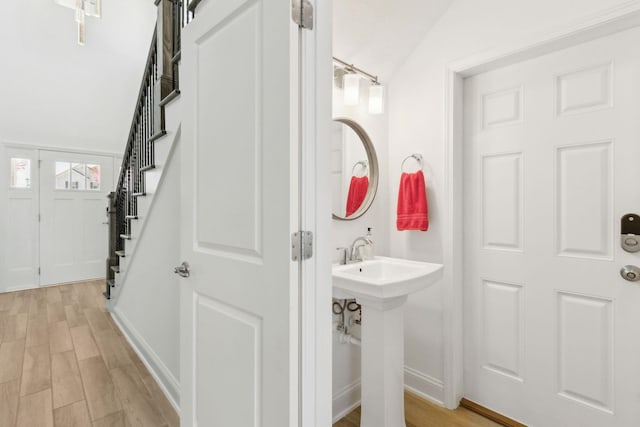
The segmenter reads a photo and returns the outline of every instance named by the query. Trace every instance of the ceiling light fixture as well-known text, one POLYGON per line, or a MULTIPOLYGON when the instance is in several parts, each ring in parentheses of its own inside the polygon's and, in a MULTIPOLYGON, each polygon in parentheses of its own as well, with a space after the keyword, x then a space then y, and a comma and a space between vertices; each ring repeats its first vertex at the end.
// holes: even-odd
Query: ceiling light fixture
POLYGON ((78 31, 78 44, 83 46, 85 42, 85 16, 101 18, 101 0, 53 0, 58 4, 71 9, 75 10, 75 22, 77 23, 78 31))
POLYGON ((361 77, 363 77, 370 82, 368 105, 370 114, 382 114, 384 111, 384 86, 379 83, 378 77, 366 72, 363 70, 333 56, 333 62, 339 65, 334 72, 336 79, 342 78, 342 86, 344 90, 343 97, 343 101, 345 105, 352 106, 358 105, 360 101, 360 95, 359 90, 361 77))

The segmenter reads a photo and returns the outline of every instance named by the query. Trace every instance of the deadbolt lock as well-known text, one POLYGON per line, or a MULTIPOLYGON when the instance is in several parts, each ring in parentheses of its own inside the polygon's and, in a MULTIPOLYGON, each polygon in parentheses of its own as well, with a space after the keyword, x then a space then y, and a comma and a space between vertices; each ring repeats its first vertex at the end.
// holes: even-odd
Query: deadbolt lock
POLYGON ((640 216, 633 214, 625 214, 621 220, 621 247, 626 251, 632 253, 640 251, 640 216))

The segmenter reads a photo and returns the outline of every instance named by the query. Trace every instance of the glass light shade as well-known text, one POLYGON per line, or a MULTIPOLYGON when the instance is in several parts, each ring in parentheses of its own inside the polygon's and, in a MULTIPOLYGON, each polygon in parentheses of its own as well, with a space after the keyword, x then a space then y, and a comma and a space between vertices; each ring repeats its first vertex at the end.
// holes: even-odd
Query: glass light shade
POLYGON ((77 24, 78 28, 78 45, 83 46, 84 46, 85 42, 85 27, 84 23, 79 23, 77 24))
POLYGON ((343 101, 345 105, 350 106, 359 105, 359 91, 360 77, 356 74, 345 74, 343 77, 343 87, 344 91, 343 96, 343 101))
POLYGON ((369 92, 369 104, 368 109, 370 114, 380 114, 384 113, 384 86, 378 84, 370 85, 369 92))

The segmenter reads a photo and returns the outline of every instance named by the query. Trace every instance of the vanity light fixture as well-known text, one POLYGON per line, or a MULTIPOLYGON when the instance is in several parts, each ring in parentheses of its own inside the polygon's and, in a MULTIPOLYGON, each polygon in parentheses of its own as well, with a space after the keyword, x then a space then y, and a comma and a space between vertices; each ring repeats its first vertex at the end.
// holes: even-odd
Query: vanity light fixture
POLYGON ((369 102, 368 109, 369 113, 373 115, 382 114, 384 111, 384 86, 377 84, 372 84, 369 89, 369 102))
POLYGON ((343 101, 345 105, 350 106, 354 106, 359 104, 359 95, 360 75, 353 73, 348 73, 343 76, 343 101))
POLYGON ((368 110, 370 114, 382 114, 384 111, 384 86, 380 84, 377 77, 355 66, 333 56, 334 63, 338 65, 335 74, 336 80, 340 77, 342 78, 343 96, 344 105, 351 106, 359 105, 360 99, 360 95, 359 90, 361 77, 369 80, 371 85, 369 89, 368 110))
POLYGON ((77 24, 78 32, 78 44, 83 46, 85 42, 85 16, 101 17, 101 0, 53 0, 58 4, 75 10, 75 20, 77 24))

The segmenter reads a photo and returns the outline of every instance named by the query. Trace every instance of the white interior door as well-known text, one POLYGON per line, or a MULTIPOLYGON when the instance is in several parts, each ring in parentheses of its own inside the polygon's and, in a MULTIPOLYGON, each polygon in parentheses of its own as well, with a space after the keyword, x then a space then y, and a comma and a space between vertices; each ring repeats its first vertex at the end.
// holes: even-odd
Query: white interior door
POLYGON ((640 52, 637 48, 640 30, 634 29, 470 78, 465 83, 465 397, 532 426, 603 427, 628 427, 640 424, 640 282, 625 281, 618 272, 626 264, 640 265, 640 253, 626 253, 620 246, 620 219, 626 213, 640 213, 640 126, 640 52))
POLYGON ((281 427, 297 424, 298 381, 297 306, 298 266, 291 259, 291 232, 297 228, 298 215, 297 186, 297 58, 297 29, 291 21, 291 3, 287 0, 223 0, 202 3, 194 19, 183 33, 181 76, 183 117, 182 128, 182 258, 190 264, 191 277, 182 279, 181 306, 181 420, 183 425, 207 427, 246 426, 281 427))
POLYGON ((108 204, 107 195, 113 189, 113 158, 109 157, 52 151, 40 151, 40 186, 40 265, 41 271, 40 286, 99 278, 104 277, 108 246, 108 228, 106 210, 108 204))
POLYGON ((0 195, 6 202, 6 210, 0 213, 5 240, 0 243, 0 260, 4 260, 0 277, 0 292, 31 288, 38 286, 38 227, 37 223, 38 207, 38 179, 37 150, 7 147, 0 172, 2 171, 0 195))

